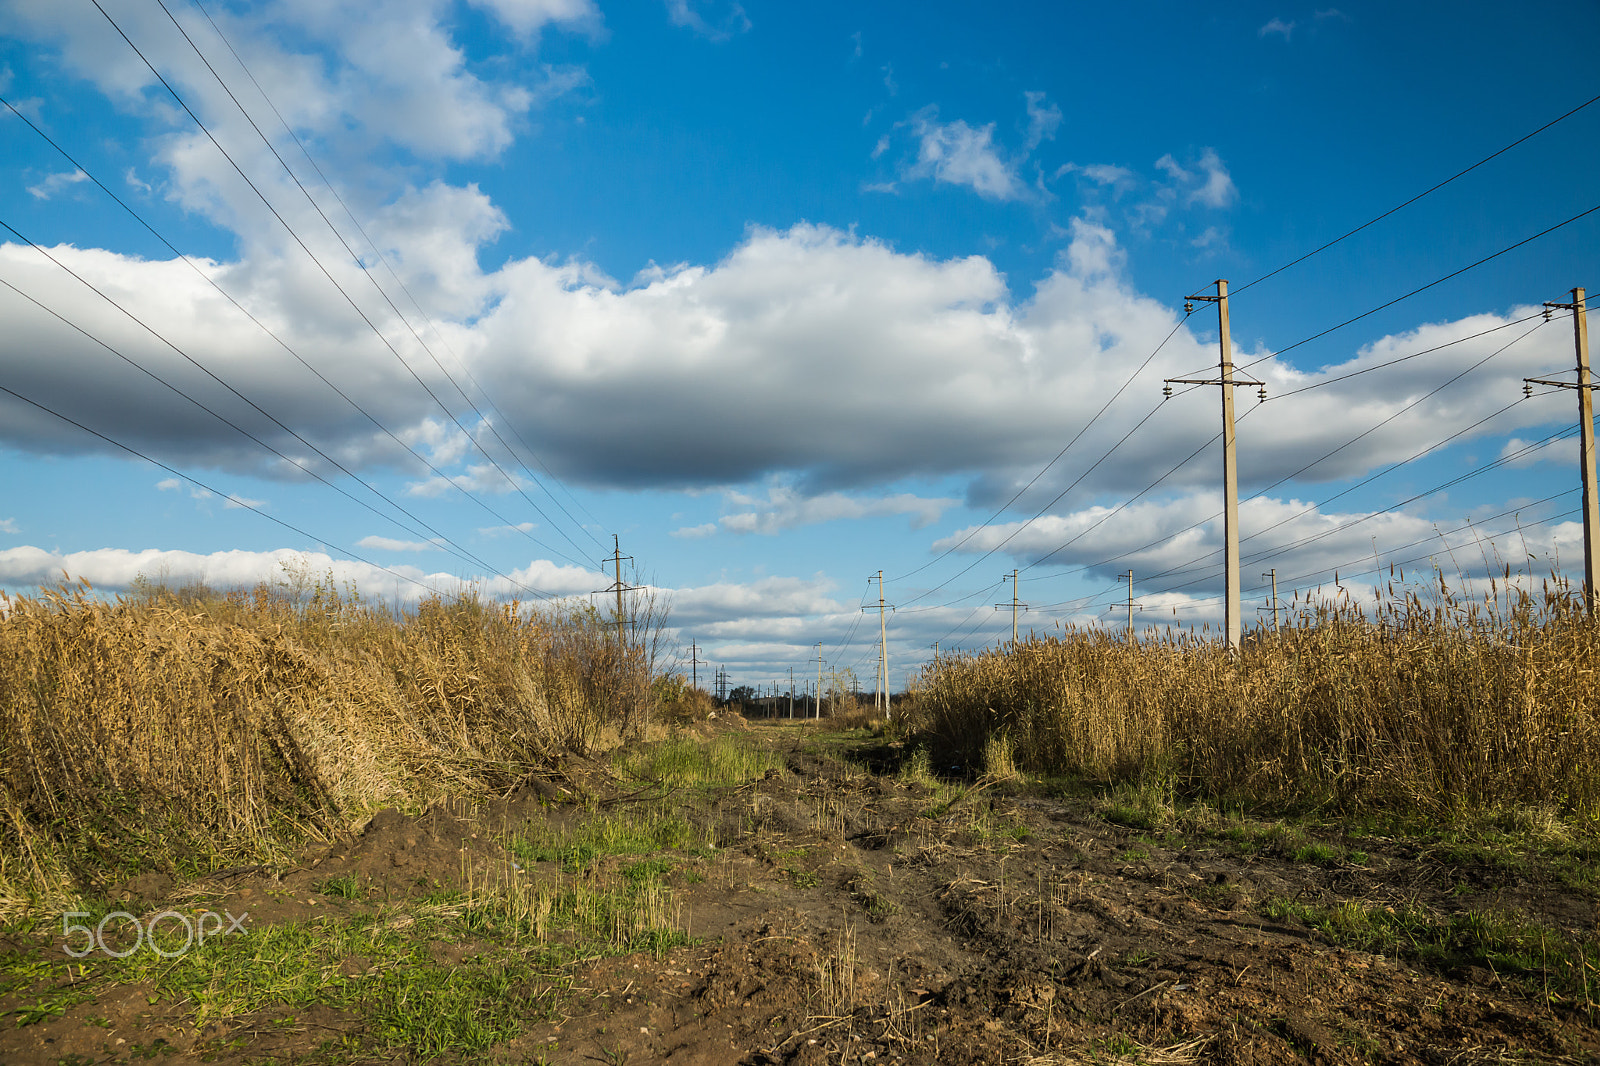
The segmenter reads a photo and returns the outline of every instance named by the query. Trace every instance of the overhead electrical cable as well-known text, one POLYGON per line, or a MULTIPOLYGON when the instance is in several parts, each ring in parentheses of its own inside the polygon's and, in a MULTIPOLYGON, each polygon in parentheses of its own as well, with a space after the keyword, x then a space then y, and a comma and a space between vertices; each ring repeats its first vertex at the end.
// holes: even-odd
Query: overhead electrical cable
MULTIPOLYGON (((515 482, 475 440, 403 357, 384 333, 361 308, 259 188, 249 177, 173 87, 100 4, 100 0, 90 0, 191 119, 201 130, 245 183, 380 341, 423 389, 502 475, 515 487, 515 482)), ((527 531, 503 519, 510 528, 534 541, 527 531)), ((558 552, 573 564, 586 567, 587 563, 558 552)), ((550 546, 540 544, 545 550, 554 551, 550 546)), ((543 513, 534 504, 536 512, 543 513)))
MULTIPOLYGON (((1 277, 0 285, 37 307, 180 397, 204 411, 223 424, 302 472, 332 489, 381 518, 394 524, 412 536, 421 537, 426 535, 355 496, 296 459, 283 452, 200 401, 186 393, 108 343, 1 277)), ((546 596, 550 594, 522 584, 509 576, 499 572, 485 562, 451 542, 440 545, 462 560, 496 575, 535 595, 546 596)), ((185 354, 181 350, 169 344, 181 356, 185 354)), ((0 225, 9 230, 10 226, 0 220, 0 225)), ((227 383, 218 381, 227 389, 227 383)))
POLYGON ((1542 311, 1530 315, 1508 321, 1473 334, 1442 343, 1433 347, 1425 349, 1286 391, 1274 393, 1269 399, 1276 401, 1324 387, 1396 365, 1464 342, 1482 337, 1543 316, 1542 311))
MULTIPOLYGON (((1287 347, 1271 353, 1256 360, 1240 365, 1236 365, 1235 369, 1242 370, 1257 365, 1270 359, 1279 357, 1289 351, 1304 345, 1338 330, 1353 323, 1361 320, 1389 307, 1401 302, 1409 298, 1434 287, 1459 275, 1484 264, 1496 258, 1542 237, 1593 213, 1600 211, 1600 203, 1589 209, 1541 231, 1495 252, 1453 272, 1417 288, 1405 294, 1388 301, 1362 313, 1345 320, 1344 321, 1292 344, 1287 347)), ((1068 491, 1083 479, 1081 477, 1076 481, 1048 505, 1031 519, 1019 526, 1005 541, 986 552, 980 557, 979 561, 1000 548, 1024 528, 1029 525, 1057 502, 1068 491)), ((1052 556, 1063 549, 1059 548, 1056 551, 1051 553, 1043 558, 1034 562, 1027 567, 1029 569, 1052 556)), ((939 588, 943 586, 942 585, 921 594, 923 596, 930 595, 939 588)), ((1078 539, 1089 530, 1085 530, 1079 534, 1074 540, 1078 539)), ((958 577, 967 571, 965 569, 954 576, 958 577)), ((1111 454, 1109 452, 1099 460, 1102 461, 1111 454)), ((1162 478, 1175 472, 1176 468, 1167 472, 1169 473, 1162 478)), ((1219 432, 1213 440, 1219 439, 1221 435, 1219 432)), ((1155 486, 1151 486, 1143 491, 1147 492, 1155 486)), ((1119 440, 1117 447, 1122 443, 1119 440)), ((1064 548, 1069 545, 1063 545, 1062 548, 1064 548)), ((1146 419, 1152 416, 1147 415, 1146 419)), ((972 565, 977 565, 975 561, 972 565)), ((1116 446, 1113 446, 1113 452, 1116 446)), ((967 569, 971 569, 970 565, 967 569)), ((1153 415, 1154 411, 1150 414, 1153 415)), ((1120 510, 1121 506, 1117 509, 1120 510)))
POLYGON ((1187 321, 1190 313, 1186 312, 1183 318, 1179 319, 1170 332, 1090 419, 1086 422, 1061 450, 1020 489, 985 521, 968 532, 962 539, 939 555, 910 571, 891 580, 897 582, 915 574, 945 558, 965 544, 978 532, 985 528, 1008 509, 1066 454, 1099 419, 1146 368, 1187 321))
MULTIPOLYGON (((412 536, 421 536, 426 540, 426 535, 421 531, 407 525, 401 520, 395 519, 394 515, 386 514, 363 499, 359 499, 340 485, 330 481, 313 469, 292 456, 285 453, 246 429, 212 408, 208 407, 203 403, 193 397, 172 384, 164 378, 135 360, 105 341, 71 320, 64 315, 43 303, 6 280, 0 278, 0 284, 39 309, 78 333, 104 349, 133 368, 154 381, 193 405, 231 429, 265 450, 271 453, 310 477, 322 483, 353 503, 363 507, 387 522, 393 522, 412 536)), ((42 248, 29 240, 6 222, 0 219, 0 225, 24 242, 28 243, 33 248, 76 279, 114 307, 147 331, 156 339, 185 359, 208 376, 248 405, 270 421, 301 442, 308 448, 337 466, 339 462, 324 453, 317 446, 302 437, 269 413, 270 412, 263 409, 228 383, 212 373, 194 360, 190 359, 189 354, 158 333, 116 301, 102 291, 92 285, 71 269, 63 264, 42 248)), ((464 562, 471 563, 477 567, 481 567, 488 572, 507 580, 533 595, 550 595, 549 592, 543 592, 521 583, 500 571, 496 570, 483 560, 447 538, 440 538, 444 542, 440 545, 464 562)), ((412 520, 428 530, 438 532, 420 519, 387 497, 379 493, 379 497, 404 514, 412 520)), ((358 478, 357 483, 362 483, 358 478)))
POLYGON ((1248 289, 1277 275, 1334 246, 1446 186, 1599 101, 1599 94, 1523 136, 1400 204, 1287 263, 1233 290, 1231 295, 1236 296, 1248 289))
MULTIPOLYGON (((1248 557, 1247 562, 1256 563, 1266 561, 1372 519, 1399 509, 1470 479, 1510 464, 1556 441, 1569 438, 1577 434, 1579 428, 1572 426, 1541 440, 1530 443, 1483 466, 1435 485, 1408 498, 1378 511, 1359 516, 1333 528, 1315 533, 1288 544, 1264 550, 1248 557)), ((1180 576, 1194 571, 1201 560, 1215 556, 1216 550, 1181 564, 1150 575, 1143 580, 1147 582, 1163 576, 1180 576)), ((1176 591, 1207 579, 1202 577, 1182 584, 1151 590, 1151 594, 1162 594, 1176 591)), ((1141 548, 1092 564, 1087 564, 1086 569, 1100 567, 1136 553, 1141 548)), ((1081 598, 1041 606, 1041 611, 1078 603, 1081 598)), ((1453 435, 1451 439, 1469 431, 1476 426, 1470 426, 1453 435)), ((1171 538, 1170 536, 1146 545, 1146 549, 1171 538)), ((1216 575, 1215 564, 1207 568, 1212 578, 1216 575)), ((1087 598, 1091 601, 1106 593, 1097 593, 1087 598)), ((1488 417, 1492 418, 1508 409, 1512 404, 1488 417)), ((1418 455, 1439 447, 1435 445, 1418 455)), ((1398 551, 1411 545, 1401 545, 1398 551)))
MULTIPOLYGON (((192 0, 279 122, 336 201, 357 231, 401 289, 490 409, 499 416, 530 457, 544 470, 547 477, 561 487, 568 497, 596 525, 603 526, 549 467, 516 428, 515 423, 500 410, 490 395, 451 346, 447 339, 355 215, 336 187, 286 120, 230 40, 200 0, 192 0)), ((554 500, 564 513, 603 548, 603 543, 568 511, 558 500, 554 500)))
MULTIPOLYGON (((361 260, 361 256, 348 243, 288 164, 188 33, 167 8, 165 0, 155 0, 169 19, 292 181, 391 310, 411 334, 436 367, 478 418, 480 425, 487 427, 514 461, 519 462, 515 453, 500 435, 492 421, 486 418, 449 372, 361 260)), ((478 444, 480 451, 535 511, 581 553, 584 549, 546 515, 505 470, 478 444)), ((468 430, 417 375, 413 375, 462 433, 476 442, 468 430)), ((536 483, 540 483, 524 465, 522 470, 536 483)), ((545 489, 546 494, 559 505, 553 494, 545 489)), ((590 538, 603 545, 590 531, 590 538)))
MULTIPOLYGON (((1444 543, 1447 551, 1453 551, 1447 538, 1467 530, 1476 530, 1479 526, 1547 504, 1579 492, 1579 487, 1573 487, 1544 498, 1500 513, 1475 522, 1467 522, 1450 530, 1437 530, 1425 537, 1391 549, 1389 555, 1436 540, 1444 543)), ((1436 556, 1433 552, 1403 560, 1388 560, 1365 570, 1350 571, 1349 567, 1359 565, 1371 556, 1364 556, 1297 575, 1279 577, 1280 586, 1286 583, 1293 585, 1326 575, 1345 574, 1349 577, 1360 577, 1392 568, 1401 568, 1436 556)), ((1212 596, 1172 606, 1174 610, 1191 610, 1223 601, 1223 596, 1212 596)), ((1490 540, 1523 530, 1520 518, 1513 526, 1487 535, 1490 540)), ((1543 521, 1549 523, 1581 515, 1580 507, 1551 516, 1543 521)), ((1244 590, 1251 592, 1265 591, 1269 585, 1258 583, 1244 590)))
POLYGON ((1035 521, 1042 517, 1068 493, 1085 479, 1131 437, 1160 411, 1161 404, 1157 404, 1089 467, 1031 517, 1018 525, 997 544, 984 551, 965 567, 937 585, 905 601, 909 604, 928 597, 969 572, 983 561, 1003 548, 1035 521))
MULTIPOLYGON (((1578 432, 1577 427, 1570 427, 1546 439, 1526 445, 1483 466, 1453 477, 1379 510, 1357 516, 1325 530, 1321 530, 1284 545, 1275 546, 1250 555, 1247 559, 1254 564, 1269 561, 1404 507, 1509 464, 1557 440, 1568 438, 1578 432)), ((1159 590, 1163 592, 1175 591, 1214 577, 1216 572, 1213 564, 1211 574, 1159 590)), ((1519 399, 1448 439, 1454 439, 1523 401, 1519 399)), ((1429 448, 1381 472, 1376 477, 1427 454, 1434 449, 1429 448)), ((1174 568, 1151 577, 1192 572, 1192 569, 1174 568)), ((1310 511, 1303 511, 1291 518, 1302 516, 1310 511)), ((1195 560, 1207 558, 1212 552, 1195 560)))
POLYGON ((1235 370, 1246 370, 1270 359, 1278 358, 1290 351, 1303 346, 1428 290, 1597 212, 1600 212, 1600 203, 1503 248, 1470 264, 1404 294, 1255 360, 1236 366, 1235 370))
MULTIPOLYGON (((1364 431, 1248 497, 1244 502, 1260 498, 1272 490, 1297 477, 1392 422, 1504 352, 1546 324, 1541 315, 1529 316, 1540 320, 1535 326, 1452 376, 1439 385, 1403 406, 1364 431)), ((1399 461, 1338 493, 1272 525, 1253 532, 1241 540, 1241 544, 1269 531, 1312 512, 1392 471, 1445 445, 1489 421, 1520 403, 1519 397, 1496 412, 1428 447, 1410 458, 1399 461)), ((1163 538, 1127 552, 1109 561, 1114 561, 1195 530, 1221 517, 1221 512, 1217 512, 1163 538)), ((1241 422, 1262 407, 1258 406, 1243 413, 1237 421, 1241 422)), ((1223 549, 1218 548, 1200 558, 1218 555, 1223 549)), ((1172 571, 1164 571, 1151 577, 1159 577, 1172 571)))
MULTIPOLYGON (((473 499, 470 493, 436 467, 410 444, 401 438, 307 360, 276 332, 229 292, 210 274, 203 270, 187 255, 181 251, 146 219, 112 190, 91 171, 85 168, 62 146, 41 129, 7 99, 0 95, 0 102, 110 198, 213 289, 268 336, 283 350, 394 443, 408 453, 442 481, 446 482, 469 499, 473 499)), ((375 486, 365 481, 295 431, 289 428, 221 380, 217 380, 265 415, 340 470, 436 536, 448 540, 440 531, 385 494, 375 486)), ((62 263, 12 228, 14 234, 61 267, 67 269, 62 263)), ((536 545, 554 554, 561 554, 558 550, 522 531, 536 545)), ((196 366, 208 374, 212 373, 196 361, 196 366)), ((69 270, 81 283, 89 284, 69 270)), ((126 309, 115 305, 127 315, 126 309)), ((103 298, 110 299, 103 293, 99 293, 103 298)))
MULTIPOLYGON (((1187 533, 1200 529, 1207 524, 1221 518, 1222 512, 1218 511, 1183 528, 1163 535, 1138 546, 1124 551, 1112 556, 1090 563, 1079 565, 1048 576, 1051 577, 1058 577, 1069 573, 1092 570, 1106 566, 1168 542, 1187 533)), ((1440 350, 1444 348, 1486 335, 1512 325, 1518 324, 1542 317, 1542 314, 1532 315, 1474 334, 1451 341, 1420 352, 1410 354, 1380 365, 1387 366, 1426 354, 1440 350)), ((1247 499, 1256 499, 1322 461, 1354 441, 1353 439, 1332 452, 1326 453, 1294 473, 1285 477, 1254 494, 1247 499)), ((1262 409, 1258 406, 1245 411, 1237 420, 1241 422, 1256 411, 1262 409)), ((1400 411, 1367 431, 1369 433, 1390 421, 1405 410, 1400 411)), ((1344 376, 1353 377, 1367 371, 1363 370, 1344 376)), ((1283 394, 1273 397, 1274 400, 1279 400, 1290 394, 1283 394)), ((1325 383, 1306 387, 1313 388, 1325 383)), ((1209 555, 1214 555, 1218 552, 1214 551, 1209 555)), ((1377 369, 1380 367, 1374 367, 1369 369, 1377 369)), ((1195 391, 1191 389, 1184 392, 1195 391)), ((1304 389, 1295 391, 1308 391, 1304 389)))
POLYGON ((315 543, 322 544, 354 560, 424 589, 434 595, 440 595, 440 591, 418 579, 368 560, 356 553, 312 534, 263 510, 247 501, 235 498, 194 477, 134 449, 0 383, 0 391, 62 421, 211 494, 234 501, 239 507, 249 510, 273 523, 315 543))
MULTIPOLYGON (((417 523, 451 546, 452 554, 518 584, 457 544, 402 506, 356 476, 336 460, 192 357, 183 349, 141 319, 108 294, 1 218, 0 226, 73 278, 157 340, 271 422, 417 523)), ((378 510, 244 429, 159 377, 109 344, 10 283, 0 279, 0 283, 129 364, 293 466, 388 521, 394 522, 413 536, 423 535, 390 515, 378 510)), ((527 586, 519 586, 536 595, 553 595, 527 586)), ((508 520, 469 495, 490 513, 504 521, 508 520)), ((445 476, 430 464, 436 475, 445 476)))

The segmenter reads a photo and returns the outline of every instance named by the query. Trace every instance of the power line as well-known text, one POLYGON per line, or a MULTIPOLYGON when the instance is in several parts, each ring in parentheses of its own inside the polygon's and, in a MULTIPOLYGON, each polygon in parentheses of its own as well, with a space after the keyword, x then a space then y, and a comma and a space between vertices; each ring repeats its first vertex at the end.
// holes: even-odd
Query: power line
POLYGON ((1279 358, 1288 352, 1305 345, 1417 295, 1586 217, 1600 211, 1600 203, 1590 208, 1501 249, 1470 264, 1355 316, 1251 362, 1242 365, 1237 369, 1247 369, 1270 359, 1279 358))
MULTIPOLYGON (((364 268, 360 257, 339 232, 303 184, 242 104, 205 55, 167 7, 165 0, 155 0, 181 35, 250 125, 299 190, 353 260, 396 316, 404 325, 435 365, 478 418, 481 424, 487 427, 506 450, 507 454, 516 462, 516 454, 500 435, 493 422, 485 417, 472 400, 454 379, 422 338, 371 273, 364 268)), ((583 550, 578 544, 550 519, 499 465, 480 445, 479 450, 485 455, 512 487, 518 491, 535 511, 563 536, 578 552, 583 550)), ((424 389, 429 393, 463 433, 471 436, 466 429, 424 383, 424 389)), ((523 471, 538 484, 537 480, 524 464, 523 471)), ((547 495, 554 501, 554 495, 545 489, 547 495)), ((419 376, 417 381, 422 384, 419 376)))
MULTIPOLYGON (((1271 560, 1291 550, 1297 549, 1387 513, 1394 511, 1470 479, 1508 464, 1558 440, 1570 438, 1578 432, 1577 427, 1571 427, 1539 441, 1534 442, 1503 456, 1491 463, 1433 486, 1397 503, 1346 522, 1335 528, 1310 535, 1299 540, 1248 556, 1248 562, 1257 563, 1271 560)), ((1185 563, 1151 575, 1152 579, 1157 577, 1179 575, 1192 572, 1196 563, 1217 553, 1213 550, 1205 555, 1196 557, 1185 563)), ((1097 593, 1087 596, 1047 605, 1042 609, 1049 610, 1061 607, 1071 607, 1075 609, 1088 606, 1105 593, 1097 593)), ((1141 548, 1083 567, 1087 569, 1103 566, 1161 542, 1153 541, 1141 548)), ((1176 585, 1170 585, 1152 593, 1159 594, 1175 592, 1206 579, 1203 577, 1176 585)), ((1515 509, 1487 519, 1492 521, 1507 514, 1514 513, 1515 509)), ((1552 496, 1543 501, 1537 501, 1531 507, 1557 497, 1552 496)), ((1404 550, 1409 544, 1400 546, 1390 551, 1404 550)), ((1469 427, 1453 436, 1458 436, 1474 427, 1469 427)), ((1181 535, 1184 530, 1172 536, 1181 535)), ((1394 469, 1403 464, 1396 464, 1394 469)))
MULTIPOLYGON (((393 442, 408 453, 432 473, 471 500, 471 494, 395 433, 306 359, 287 342, 178 248, 146 219, 8 100, 0 95, 0 102, 144 228, 172 253, 302 366, 393 442)), ((440 531, 396 502, 260 407, 189 356, 191 362, 333 465, 437 537, 445 537, 440 531)), ((42 248, 6 224, 12 233, 130 317, 134 316, 42 248)), ((518 529, 524 536, 542 549, 577 562, 523 530, 518 529)), ((136 322, 166 342, 147 325, 135 318, 136 322)), ((490 510, 502 522, 509 525, 509 520, 490 510)), ((487 563, 475 563, 492 570, 487 563)))
MULTIPOLYGON (((335 460, 190 356, 182 349, 104 292, 0 218, 1 226, 89 289, 178 355, 297 440, 443 541, 457 557, 491 572, 536 595, 547 596, 553 595, 524 585, 492 567, 377 490, 359 479, 335 460)), ((269 452, 378 516, 395 524, 413 536, 424 536, 418 531, 367 503, 165 380, 116 348, 1 277, 0 284, 166 388, 269 452)))
MULTIPOLYGON (((439 399, 437 395, 406 361, 390 341, 337 280, 283 216, 226 150, 183 98, 168 81, 154 66, 145 55, 104 8, 98 0, 90 0, 151 72, 161 83, 184 111, 224 157, 230 165, 273 216, 285 229, 323 275, 329 281, 374 334, 440 409, 444 412, 464 435, 485 457, 495 468, 529 503, 543 517, 548 518, 505 471, 499 465, 497 461, 482 448, 449 409, 439 399)), ((576 565, 582 566, 587 565, 573 557, 560 552, 555 552, 576 565)), ((556 550, 541 544, 547 550, 556 550)), ((528 531, 518 530, 526 536, 528 531)), ((566 533, 558 529, 564 537, 566 533)), ((359 256, 356 262, 359 268, 359 256)), ((508 526, 516 527, 507 522, 508 526)))
POLYGON ((981 524, 970 531, 960 541, 948 548, 939 556, 892 580, 897 582, 915 574, 938 562, 958 549, 1007 510, 1065 455, 1068 450, 1087 432, 1147 367, 1185 323, 1190 315, 1186 312, 1162 341, 1104 404, 1051 460, 1005 503, 981 524))
POLYGON ((1340 375, 1335 376, 1294 389, 1275 392, 1271 399, 1280 401, 1289 397, 1324 387, 1396 365, 1464 342, 1482 337, 1543 316, 1541 311, 1525 317, 1508 321, 1473 334, 1442 343, 1438 345, 1340 375))
MULTIPOLYGON (((323 477, 317 472, 256 436, 143 366, 100 338, 95 336, 3 278, 0 278, 0 285, 76 331, 178 396, 188 401, 222 423, 276 456, 361 506, 412 535, 420 538, 423 534, 355 497, 346 490, 323 477)), ((551 595, 523 585, 467 552, 451 541, 445 540, 449 550, 459 558, 503 578, 536 595, 546 596, 551 595)), ((178 354, 185 355, 182 351, 174 347, 178 354)), ((229 500, 238 501, 229 494, 229 500)))
MULTIPOLYGON (((1437 529, 1428 536, 1391 549, 1388 555, 1437 540, 1444 542, 1447 551, 1453 551, 1448 540, 1450 536, 1511 515, 1520 515, 1529 509, 1546 504, 1581 491, 1574 487, 1476 522, 1467 522, 1452 529, 1442 531, 1437 529)), ((1302 582, 1323 575, 1345 573, 1349 576, 1359 577, 1391 567, 1400 568, 1435 556, 1431 553, 1402 560, 1391 560, 1365 570, 1349 571, 1348 567, 1358 565, 1366 556, 1285 579, 1280 576, 1279 581, 1302 582)), ((1173 610, 1194 610, 1220 601, 1220 597, 1213 596, 1173 606, 1173 610)), ((1549 517, 1544 522, 1549 523, 1572 517, 1580 513, 1580 509, 1573 509, 1549 517)), ((1514 531, 1520 532, 1523 528, 1519 520, 1512 527, 1488 534, 1488 538, 1502 537, 1514 531)), ((1250 588, 1252 592, 1264 589, 1266 585, 1258 584, 1250 588)))
POLYGON ((1334 246, 1433 193, 1590 106, 1600 100, 1600 94, 1583 103, 1400 204, 1293 260, 1235 289, 1233 295, 1238 295, 1248 289, 1334 246))
MULTIPOLYGON (((1256 360, 1236 366, 1235 371, 1242 371, 1271 359, 1277 358, 1288 352, 1379 312, 1466 272, 1600 210, 1600 203, 1593 207, 1504 248, 1494 253, 1413 290, 1277 351, 1256 360)), ((1004 541, 987 551, 966 568, 954 575, 950 580, 955 579, 1001 548, 1035 520, 1043 515, 1095 468, 1091 467, 1041 510, 1011 533, 1004 541)), ((1103 518, 1093 526, 1081 532, 1071 541, 1024 568, 1031 569, 1059 552, 1126 506, 1158 485, 1194 456, 1191 455, 1137 495, 1103 518)), ((1105 459, 1143 424, 1144 419, 1097 461, 1096 466, 1105 459)), ((1156 410, 1152 410, 1145 420, 1153 416, 1156 410)), ((940 588, 942 583, 924 596, 940 588)), ((1219 433, 1213 440, 1221 438, 1219 433)))
MULTIPOLYGON (((1281 485, 1297 477, 1392 422, 1449 386, 1504 352, 1545 325, 1542 313, 1531 317, 1541 319, 1535 326, 1451 377, 1443 383, 1397 410, 1371 427, 1252 495, 1249 499, 1257 499, 1281 485)), ((1445 445, 1496 417, 1521 401, 1514 401, 1494 413, 1430 446, 1410 458, 1397 462, 1336 494, 1243 539, 1247 541, 1316 510, 1396 469, 1445 445)), ((1219 517, 1220 512, 1158 540, 1127 552, 1124 557, 1201 527, 1219 517)), ((1240 421, 1261 408, 1256 407, 1242 415, 1240 421)), ((1170 569, 1152 576, 1157 577, 1174 572, 1170 569)), ((1208 558, 1218 553, 1218 549, 1199 558, 1208 558)))
POLYGON ((247 501, 237 499, 179 470, 146 455, 65 415, 0 384, 0 391, 157 467, 209 493, 231 500, 240 506, 298 535, 316 543, 323 544, 357 561, 424 589, 436 596, 440 591, 417 579, 368 560, 354 552, 316 536, 268 513, 247 501))
MULTIPOLYGON (((1273 547, 1251 555, 1250 562, 1257 563, 1274 559, 1404 507, 1473 478, 1495 470, 1555 441, 1576 434, 1577 428, 1573 427, 1540 441, 1527 445, 1488 464, 1440 483, 1384 508, 1349 520, 1329 529, 1323 530, 1287 544, 1273 547)), ((1515 405, 1520 399, 1442 442, 1447 443, 1515 405)), ((1202 576, 1186 582, 1161 589, 1163 593, 1176 591, 1208 579, 1202 576)), ((1191 564, 1209 556, 1201 556, 1180 568, 1173 568, 1152 577, 1190 572, 1191 564)), ((1395 464, 1375 477, 1388 473, 1438 447, 1436 445, 1400 463, 1395 464)), ((1310 512, 1314 507, 1272 526, 1269 530, 1310 512)))
MULTIPOLYGON (((499 409, 490 395, 456 352, 376 243, 366 231, 336 187, 329 179, 306 146, 290 126, 237 50, 200 0, 191 0, 201 12, 279 122, 354 226, 443 346, 492 411, 496 413, 530 456, 592 522, 604 526, 577 498, 553 472, 516 428, 515 424, 499 409)), ((602 548, 603 542, 578 521, 546 488, 546 492, 567 517, 602 548)))

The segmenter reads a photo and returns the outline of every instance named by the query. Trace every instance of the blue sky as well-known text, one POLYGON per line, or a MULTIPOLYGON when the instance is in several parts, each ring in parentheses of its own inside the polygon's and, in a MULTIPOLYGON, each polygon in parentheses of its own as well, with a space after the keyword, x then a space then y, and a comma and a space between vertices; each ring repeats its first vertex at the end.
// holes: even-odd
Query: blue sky
MULTIPOLYGON (((4 108, 0 220, 50 254, 0 233, 0 385, 166 465, 166 470, 0 393, 0 587, 24 591, 67 570, 110 594, 143 574, 248 585, 300 560, 401 600, 472 581, 490 595, 583 595, 608 583, 597 569, 613 538, 673 604, 675 635, 739 683, 773 683, 816 653, 873 681, 868 575, 885 570, 894 684, 941 646, 981 647, 1008 630, 1001 575, 1022 568, 1023 627, 1116 623, 1117 575, 1132 567, 1145 623, 1218 622, 1216 390, 1161 399, 1161 378, 1209 373, 1217 358, 1211 306, 1184 320, 1183 298, 1224 276, 1240 289, 1594 98, 1592 5, 1361 5, 989 5, 560 0, 227 3, 216 1, 16 0, 0 4, 0 92, 37 130, 4 108), (135 45, 217 139, 219 151, 134 51, 135 45)), ((1260 573, 1276 568, 1284 598, 1395 562, 1481 583, 1494 556, 1544 572, 1581 558, 1572 440, 1528 447, 1572 430, 1571 392, 1518 401, 1522 377, 1571 372, 1571 318, 1538 319, 1540 304, 1600 283, 1598 212, 1318 339, 1298 343, 1597 206, 1597 103, 1337 245, 1240 293, 1231 303, 1235 351, 1273 399, 1239 393, 1246 610, 1265 602, 1260 573)))

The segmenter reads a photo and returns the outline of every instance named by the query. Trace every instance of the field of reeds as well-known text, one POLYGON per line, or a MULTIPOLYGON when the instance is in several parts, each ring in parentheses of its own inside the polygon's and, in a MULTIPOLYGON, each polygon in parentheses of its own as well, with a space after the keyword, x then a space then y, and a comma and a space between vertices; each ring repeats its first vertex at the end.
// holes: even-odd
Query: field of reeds
POLYGON ((615 627, 584 604, 546 607, 484 603, 468 593, 452 600, 430 599, 403 614, 368 605, 325 582, 297 597, 271 587, 224 595, 204 589, 151 589, 111 603, 79 585, 8 600, 0 624, 0 914, 45 908, 151 869, 194 873, 277 858, 309 838, 328 837, 383 806, 414 810, 450 796, 504 789, 563 753, 595 751, 643 730, 661 694, 652 688, 649 638, 619 640, 615 627))
POLYGON ((1010 760, 1021 770, 1157 788, 1227 807, 1436 817, 1542 813, 1589 822, 1600 814, 1600 628, 1568 588, 1548 583, 1540 596, 1498 582, 1486 599, 1463 604, 1442 586, 1385 597, 1376 611, 1343 601, 1308 609, 1278 629, 1251 630, 1237 654, 1193 631, 1129 638, 1101 630, 1073 631, 1020 644, 1016 649, 941 659, 915 683, 908 724, 951 761, 975 767, 1010 760))

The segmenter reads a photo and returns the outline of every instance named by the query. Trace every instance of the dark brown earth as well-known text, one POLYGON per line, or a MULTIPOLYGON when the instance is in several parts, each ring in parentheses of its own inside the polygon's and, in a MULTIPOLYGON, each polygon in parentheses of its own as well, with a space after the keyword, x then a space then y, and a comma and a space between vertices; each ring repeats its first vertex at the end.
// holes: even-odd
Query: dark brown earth
MULTIPOLYGON (((1571 938, 1595 938, 1596 897, 1536 862, 1488 862, 1415 839, 1363 837, 1358 847, 1336 830, 1299 830, 1343 857, 1299 860, 1271 842, 1271 822, 1237 820, 1229 833, 1184 821, 1149 827, 1088 791, 981 783, 944 811, 933 788, 895 776, 896 747, 859 735, 848 744, 790 728, 755 727, 750 735, 781 750, 786 768, 750 785, 683 802, 694 819, 711 823, 720 851, 686 861, 673 882, 692 944, 665 952, 596 959, 572 967, 573 989, 527 1020, 523 1034, 486 1052, 444 1061, 576 1064, 1073 1063, 1586 1063, 1600 1061, 1600 1032, 1583 997, 1549 994, 1538 974, 1336 946, 1295 920, 1266 918, 1266 900, 1420 908, 1441 915, 1509 906, 1571 938)), ((597 764, 573 763, 562 776, 532 784, 508 800, 411 817, 384 811, 359 836, 310 853, 295 870, 234 870, 196 887, 155 878, 126 887, 152 905, 204 895, 207 906, 249 912, 252 930, 352 907, 315 891, 328 877, 356 874, 374 899, 404 903, 419 879, 448 883, 467 865, 500 858, 496 834, 527 819, 575 817, 576 801, 628 803, 627 789, 597 764)), ((413 1054, 364 1041, 362 1017, 325 1008, 233 1019, 195 1032, 185 1003, 151 1002, 147 985, 95 990, 96 998, 33 1024, 0 1023, 0 1063, 273 1062, 418 1062, 413 1054)), ((431 945, 439 960, 470 958, 477 946, 469 938, 431 945)), ((29 986, 0 1000, 0 1010, 14 1012, 41 992, 29 986)), ((13 931, 10 949, 39 946, 13 931)))

